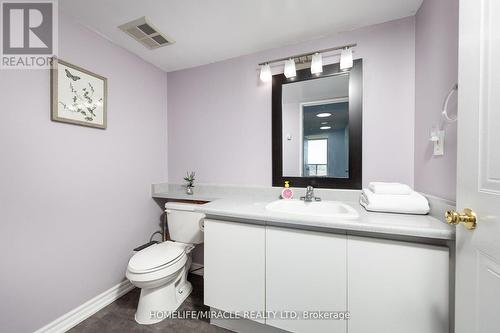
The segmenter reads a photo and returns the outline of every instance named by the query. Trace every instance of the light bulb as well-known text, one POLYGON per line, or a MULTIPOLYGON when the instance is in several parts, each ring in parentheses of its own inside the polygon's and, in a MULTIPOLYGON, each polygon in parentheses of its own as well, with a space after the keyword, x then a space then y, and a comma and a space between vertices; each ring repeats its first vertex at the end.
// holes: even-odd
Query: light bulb
POLYGON ((268 82, 271 81, 272 77, 271 69, 269 64, 266 63, 261 66, 260 75, 260 80, 264 82, 268 82))
POLYGON ((314 74, 318 74, 322 72, 323 70, 322 60, 322 56, 320 53, 316 53, 312 55, 311 68, 311 73, 314 74))
POLYGON ((344 48, 341 52, 340 65, 340 69, 343 70, 347 70, 353 67, 353 60, 352 49, 350 48, 344 48))
POLYGON ((294 59, 290 59, 285 62, 284 74, 286 78, 296 77, 296 71, 294 59))

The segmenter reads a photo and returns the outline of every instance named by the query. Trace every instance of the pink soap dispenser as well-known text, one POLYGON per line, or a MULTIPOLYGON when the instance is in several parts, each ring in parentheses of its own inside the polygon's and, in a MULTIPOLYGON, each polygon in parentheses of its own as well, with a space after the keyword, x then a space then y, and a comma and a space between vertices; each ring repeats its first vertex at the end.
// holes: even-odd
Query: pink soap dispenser
POLYGON ((290 188, 289 181, 285 181, 285 186, 282 191, 281 196, 284 199, 292 199, 293 197, 293 190, 290 188))

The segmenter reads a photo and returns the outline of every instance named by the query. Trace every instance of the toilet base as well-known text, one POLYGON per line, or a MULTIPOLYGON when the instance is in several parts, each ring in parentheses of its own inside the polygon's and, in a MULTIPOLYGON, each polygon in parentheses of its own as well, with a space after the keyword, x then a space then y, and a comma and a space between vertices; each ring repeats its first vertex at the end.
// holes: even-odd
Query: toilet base
POLYGON ((190 294, 192 291, 192 284, 186 279, 187 275, 185 271, 177 279, 157 288, 143 288, 141 291, 138 307, 135 316, 135 321, 140 324, 147 325, 158 323, 168 318, 169 314, 170 313, 178 309, 179 307, 190 294))

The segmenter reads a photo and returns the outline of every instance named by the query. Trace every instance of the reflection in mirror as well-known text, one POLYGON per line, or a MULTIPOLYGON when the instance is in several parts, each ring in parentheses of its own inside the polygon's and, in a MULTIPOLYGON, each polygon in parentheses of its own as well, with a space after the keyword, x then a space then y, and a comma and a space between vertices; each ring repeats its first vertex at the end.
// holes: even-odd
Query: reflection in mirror
POLYGON ((316 177, 349 178, 349 73, 284 84, 282 88, 282 137, 283 150, 282 161, 284 177, 316 177))

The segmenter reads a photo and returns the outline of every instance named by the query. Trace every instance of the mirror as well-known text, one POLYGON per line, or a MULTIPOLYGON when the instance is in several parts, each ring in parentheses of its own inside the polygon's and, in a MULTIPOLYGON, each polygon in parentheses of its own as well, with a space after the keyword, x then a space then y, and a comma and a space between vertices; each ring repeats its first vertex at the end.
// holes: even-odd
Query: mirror
POLYGON ((298 71, 296 77, 288 79, 283 75, 273 75, 273 186, 283 186, 284 180, 289 180, 292 186, 303 186, 312 185, 316 187, 343 188, 361 188, 361 64, 361 60, 356 60, 351 71, 341 72, 338 64, 324 66, 323 74, 317 75, 311 74, 309 68, 298 71))
POLYGON ((343 74, 311 80, 301 81, 284 85, 282 92, 282 130, 284 138, 282 139, 283 161, 283 177, 305 177, 316 176, 342 178, 348 178, 348 148, 348 104, 349 74, 343 74))

